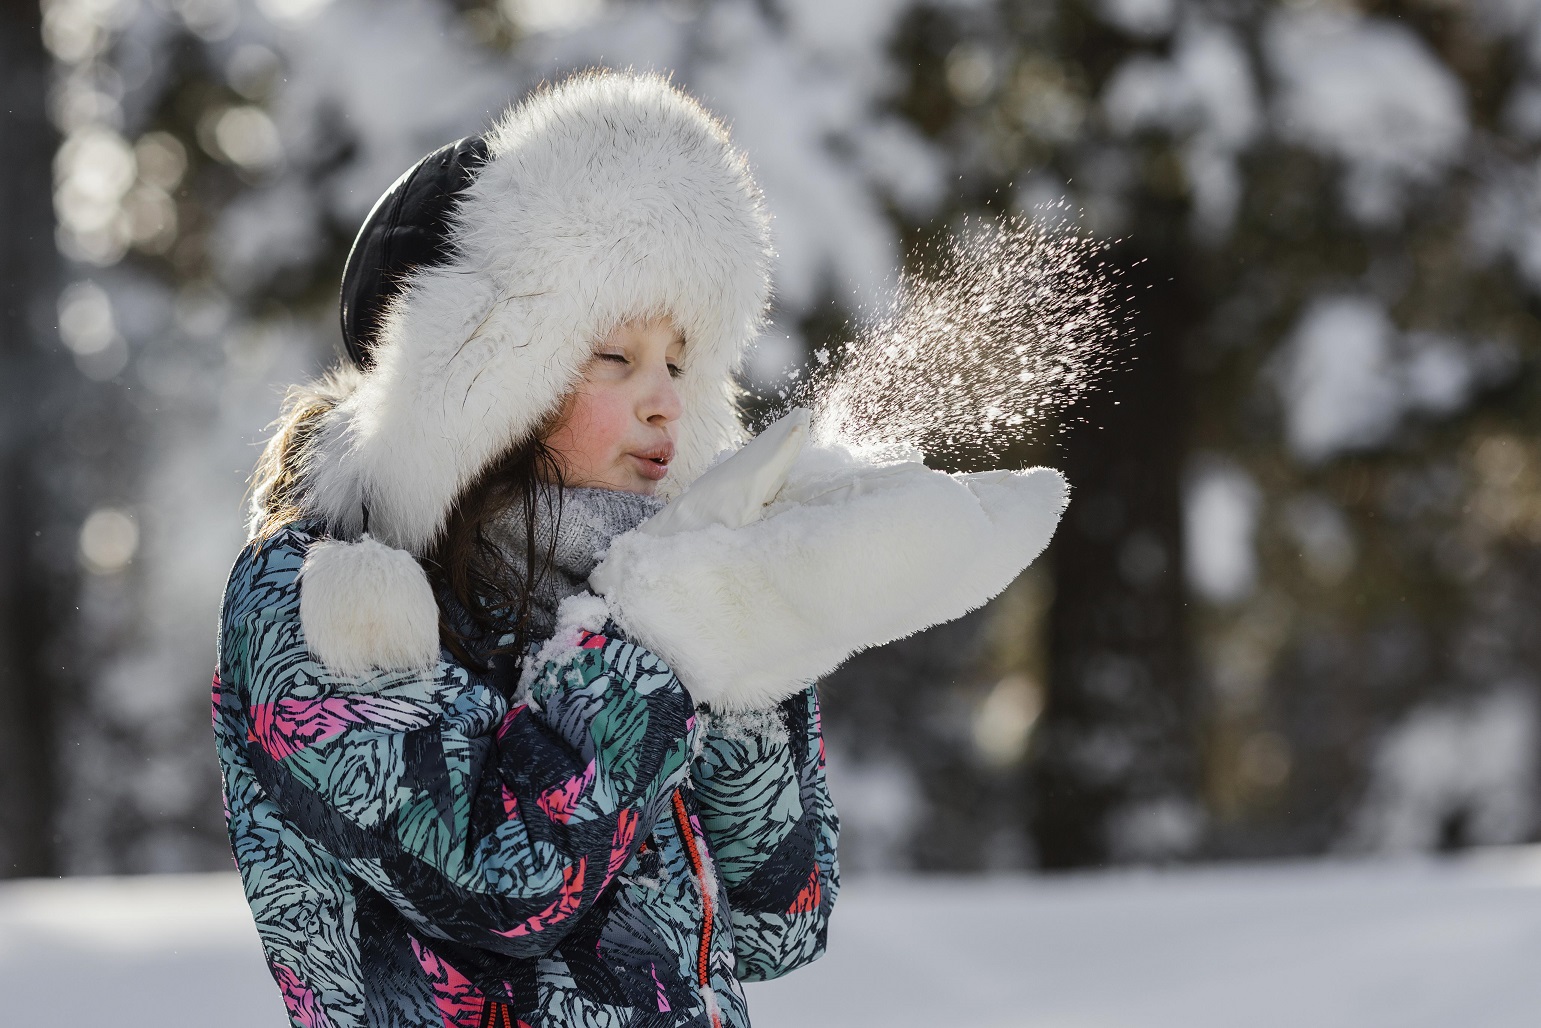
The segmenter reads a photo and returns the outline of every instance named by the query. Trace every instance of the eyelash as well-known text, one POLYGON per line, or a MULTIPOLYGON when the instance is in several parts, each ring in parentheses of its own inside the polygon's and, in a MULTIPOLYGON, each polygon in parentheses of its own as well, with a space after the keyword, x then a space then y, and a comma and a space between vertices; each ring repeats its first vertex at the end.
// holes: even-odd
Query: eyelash
MULTIPOLYGON (((630 360, 622 354, 610 353, 599 353, 597 356, 603 359, 613 360, 625 364, 631 364, 630 360)), ((678 378, 683 374, 683 370, 679 365, 669 364, 668 367, 672 378, 678 378)))

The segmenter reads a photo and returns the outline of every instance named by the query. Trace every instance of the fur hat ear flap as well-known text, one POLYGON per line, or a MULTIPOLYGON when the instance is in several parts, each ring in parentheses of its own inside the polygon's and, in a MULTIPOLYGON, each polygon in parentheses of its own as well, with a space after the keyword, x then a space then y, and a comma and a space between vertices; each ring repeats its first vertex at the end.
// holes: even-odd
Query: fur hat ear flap
POLYGON ((433 591, 421 566, 409 552, 387 546, 366 534, 357 542, 321 540, 311 544, 300 572, 300 621, 310 652, 333 671, 345 675, 360 675, 375 670, 419 670, 431 667, 439 656, 439 612, 433 591))

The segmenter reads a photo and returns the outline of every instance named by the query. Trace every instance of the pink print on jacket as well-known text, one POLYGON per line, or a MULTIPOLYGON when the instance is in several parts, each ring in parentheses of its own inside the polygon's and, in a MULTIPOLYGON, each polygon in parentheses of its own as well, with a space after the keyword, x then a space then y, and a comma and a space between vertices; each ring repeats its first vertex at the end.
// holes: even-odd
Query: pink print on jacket
POLYGON ((250 708, 251 727, 248 739, 257 741, 268 755, 276 760, 282 760, 310 746, 321 743, 356 725, 375 725, 386 731, 398 732, 426 725, 430 719, 418 704, 405 700, 376 696, 354 695, 312 699, 283 698, 275 702, 252 704, 250 708))
POLYGON ((635 838, 639 817, 637 811, 624 809, 619 812, 616 829, 612 839, 611 850, 605 881, 601 885, 602 890, 630 858, 632 845, 635 838))
POLYGON ((579 799, 594 781, 597 771, 596 761, 591 759, 583 773, 543 792, 536 799, 536 803, 552 821, 565 824, 571 820, 579 799))
POLYGON ((655 964, 649 964, 649 970, 657 991, 657 1008, 660 1013, 671 1012, 671 1007, 668 1001, 665 989, 658 977, 655 964))
POLYGON ((788 916, 802 914, 815 913, 819 910, 822 900, 822 886, 819 869, 816 865, 811 871, 808 879, 786 912, 788 916))
POLYGON ((415 938, 410 938, 411 947, 430 984, 436 1005, 440 1013, 444 1028, 479 1028, 482 1015, 487 1004, 486 1000, 467 978, 415 938))
POLYGON ((509 938, 519 937, 543 930, 567 918, 579 908, 584 887, 587 858, 580 857, 575 867, 564 868, 562 885, 557 899, 541 912, 525 920, 511 930, 494 932, 495 934, 509 938))
POLYGON ((506 820, 515 820, 518 816, 519 807, 517 795, 510 790, 505 782, 501 787, 501 793, 502 803, 506 820))
POLYGON ((518 704, 512 708, 504 715, 497 732, 497 738, 500 740, 506 736, 518 717, 528 709, 526 704, 518 704))
POLYGON ((310 987, 305 984, 293 970, 280 964, 273 963, 269 968, 280 989, 283 1001, 292 1020, 306 1028, 332 1028, 333 1024, 321 1007, 310 987))

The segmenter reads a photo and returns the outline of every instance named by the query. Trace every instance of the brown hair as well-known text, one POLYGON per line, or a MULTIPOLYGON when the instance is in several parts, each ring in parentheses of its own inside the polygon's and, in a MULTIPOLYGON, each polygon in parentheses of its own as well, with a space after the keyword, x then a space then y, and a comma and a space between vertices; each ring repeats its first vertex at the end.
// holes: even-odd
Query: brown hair
POLYGON ((279 416, 269 427, 272 432, 258 460, 248 486, 250 509, 248 532, 251 541, 260 543, 308 513, 304 503, 304 488, 313 458, 317 432, 325 415, 350 394, 359 381, 360 372, 343 365, 331 370, 316 381, 290 387, 286 394, 279 416))
MULTIPOLYGON (((419 559, 440 601, 440 636, 457 660, 482 673, 492 655, 522 651, 530 640, 531 595, 538 582, 548 573, 554 556, 556 531, 548 532, 544 553, 536 540, 537 504, 545 503, 554 524, 559 524, 564 474, 558 455, 546 444, 544 427, 533 438, 512 448, 485 468, 454 502, 445 528, 428 556, 419 559), (516 509, 524 524, 524 553, 511 555, 492 541, 488 526, 516 509), (464 615, 462 619, 445 617, 446 597, 464 615), (512 632, 513 639, 501 647, 495 641, 512 632)), ((251 514, 248 529, 253 544, 314 513, 306 504, 306 487, 320 428, 326 415, 351 393, 361 373, 344 365, 313 382, 290 388, 250 480, 251 514)))
POLYGON ((557 531, 548 532, 543 550, 537 541, 537 512, 542 503, 554 527, 560 524, 564 478, 560 457, 544 442, 544 433, 539 433, 489 465, 454 503, 446 525, 424 566, 438 594, 451 596, 469 622, 463 629, 441 616, 441 636, 456 658, 483 672, 490 656, 507 652, 521 653, 530 640, 531 595, 553 563, 557 531), (523 525, 524 552, 512 555, 488 538, 488 525, 515 510, 523 525), (511 631, 513 639, 500 647, 494 641, 511 631))

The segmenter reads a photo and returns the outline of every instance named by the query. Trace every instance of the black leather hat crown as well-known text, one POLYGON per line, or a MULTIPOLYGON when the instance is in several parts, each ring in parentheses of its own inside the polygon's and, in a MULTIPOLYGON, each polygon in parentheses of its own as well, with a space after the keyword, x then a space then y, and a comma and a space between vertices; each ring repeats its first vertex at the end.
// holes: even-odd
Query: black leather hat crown
POLYGON ((375 203, 352 244, 343 273, 340 308, 342 335, 347 355, 357 367, 368 369, 373 363, 371 353, 379 327, 392 298, 404 288, 407 275, 419 266, 442 263, 450 258, 451 215, 459 198, 488 156, 488 144, 481 135, 469 136, 431 152, 406 171, 375 203))

